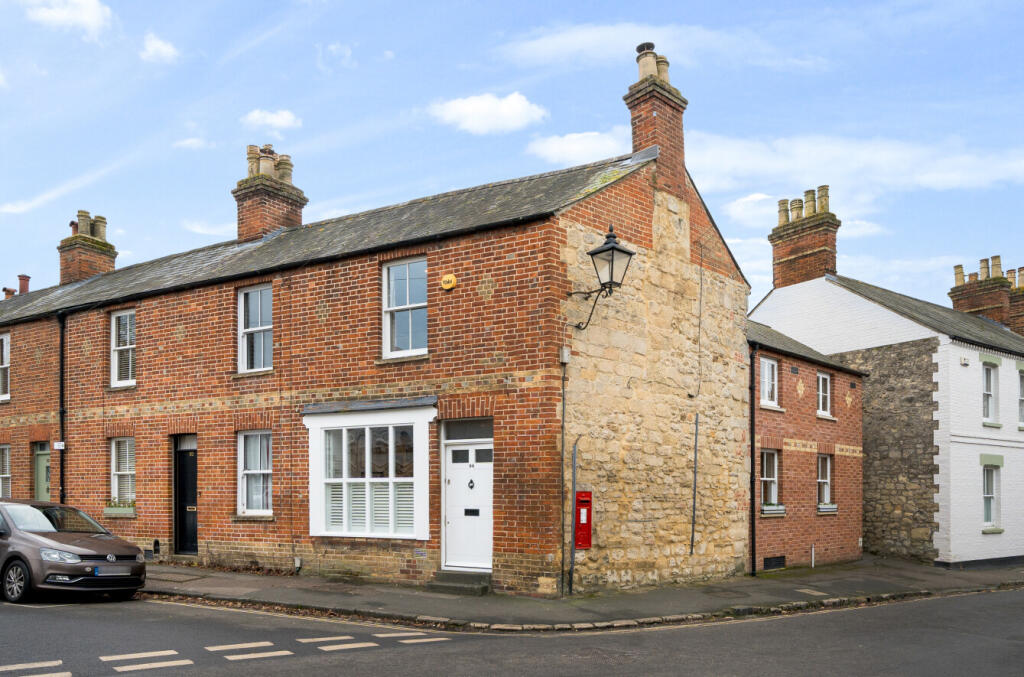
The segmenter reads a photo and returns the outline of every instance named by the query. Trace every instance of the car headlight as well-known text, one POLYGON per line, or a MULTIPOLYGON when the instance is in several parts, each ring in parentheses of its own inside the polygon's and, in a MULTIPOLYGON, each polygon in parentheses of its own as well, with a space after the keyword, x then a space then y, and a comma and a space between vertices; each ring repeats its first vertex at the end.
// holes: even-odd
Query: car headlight
POLYGON ((140 551, 136 556, 135 561, 139 563, 141 563, 145 562, 145 558, 144 553, 140 551))
POLYGON ((44 561, 66 563, 77 563, 81 562, 80 556, 76 554, 64 551, 54 549, 42 548, 40 551, 40 556, 44 561))

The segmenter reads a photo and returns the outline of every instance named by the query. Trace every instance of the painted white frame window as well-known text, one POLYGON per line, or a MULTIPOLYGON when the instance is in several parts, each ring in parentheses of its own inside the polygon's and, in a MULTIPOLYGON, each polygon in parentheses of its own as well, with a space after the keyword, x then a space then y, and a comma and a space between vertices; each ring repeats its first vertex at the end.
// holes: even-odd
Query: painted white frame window
POLYGON ((1019 411, 1018 416, 1019 416, 1018 420, 1021 425, 1024 425, 1024 371, 1018 371, 1019 381, 1019 400, 1018 405, 1019 411))
POLYGON ((983 508, 983 526, 988 527, 995 526, 998 521, 998 466, 983 466, 983 484, 982 488, 983 508))
POLYGON ((0 334, 0 401, 6 400, 10 399, 10 334, 0 334))
POLYGON ((832 455, 822 454, 818 456, 817 498, 819 505, 830 505, 833 503, 832 498, 831 483, 832 477, 832 455))
POLYGON ((266 371, 273 368, 273 297, 271 284, 265 284, 238 290, 238 369, 239 373, 266 371))
POLYGON ((273 471, 272 446, 272 436, 269 430, 238 432, 238 439, 237 515, 272 515, 272 475, 273 471))
POLYGON ((11 498, 11 478, 10 455, 10 445, 0 445, 0 498, 11 498))
POLYGON ((111 374, 111 386, 115 387, 136 385, 136 317, 134 309, 115 313, 111 314, 111 354, 110 358, 111 374))
POLYGON ((779 406, 778 389, 778 362, 770 358, 762 357, 760 363, 761 368, 760 403, 766 405, 775 406, 779 406))
POLYGON ((762 506, 773 506, 778 504, 778 451, 772 450, 762 449, 761 454, 761 502, 762 506))
POLYGON ((310 535, 428 540, 429 536, 429 424, 437 415, 434 407, 414 408, 313 415, 306 416, 303 420, 310 432, 310 535))
POLYGON ((831 416, 831 375, 823 372, 817 372, 817 414, 824 416, 831 416))
POLYGON ((383 357, 390 358, 427 354, 428 348, 427 325, 427 299, 426 258, 417 258, 390 263, 384 266, 382 272, 383 306, 382 330, 383 340, 383 357))
POLYGON ((998 369, 997 365, 989 363, 982 363, 983 378, 982 387, 982 419, 986 422, 993 422, 997 420, 998 402, 997 391, 998 393, 998 369))
POLYGON ((111 438, 111 499, 117 502, 127 502, 134 501, 136 497, 136 478, 135 445, 134 438, 129 437, 111 438))

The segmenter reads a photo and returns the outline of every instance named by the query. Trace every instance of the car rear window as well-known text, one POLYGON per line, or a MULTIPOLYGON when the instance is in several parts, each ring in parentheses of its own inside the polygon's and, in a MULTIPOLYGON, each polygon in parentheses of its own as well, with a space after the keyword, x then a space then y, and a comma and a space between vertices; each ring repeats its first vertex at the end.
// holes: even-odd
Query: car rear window
POLYGON ((24 531, 37 532, 54 532, 57 530, 54 526, 41 511, 29 505, 20 505, 12 504, 7 506, 6 510, 11 520, 17 528, 24 531))

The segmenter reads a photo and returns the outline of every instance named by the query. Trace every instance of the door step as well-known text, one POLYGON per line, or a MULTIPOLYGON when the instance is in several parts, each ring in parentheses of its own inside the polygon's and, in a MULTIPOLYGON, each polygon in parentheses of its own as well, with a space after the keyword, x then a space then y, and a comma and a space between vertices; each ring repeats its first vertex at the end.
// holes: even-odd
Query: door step
POLYGON ((430 582, 425 586, 429 591, 471 596, 481 596, 490 592, 491 582, 491 574, 487 573, 447 571, 438 571, 430 582))

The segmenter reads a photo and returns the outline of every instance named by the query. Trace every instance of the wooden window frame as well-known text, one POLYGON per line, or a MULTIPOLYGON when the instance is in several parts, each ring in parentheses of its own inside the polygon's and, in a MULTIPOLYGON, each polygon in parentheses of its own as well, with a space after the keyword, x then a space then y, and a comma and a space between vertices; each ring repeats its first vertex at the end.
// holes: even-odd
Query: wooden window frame
POLYGON ((983 466, 982 487, 983 511, 983 527, 995 527, 998 523, 999 510, 998 489, 998 474, 999 470, 998 466, 990 465, 983 466))
POLYGON ((765 405, 773 407, 779 407, 779 362, 775 359, 761 356, 760 361, 760 392, 759 399, 761 405, 765 405), (770 366, 774 378, 769 381, 773 391, 774 399, 770 399, 766 398, 765 390, 766 380, 765 376, 766 370, 766 366, 770 366))
POLYGON ((135 318, 136 314, 134 309, 111 313, 110 319, 110 342, 111 346, 110 359, 110 366, 111 372, 110 383, 111 387, 123 387, 136 385, 136 343, 137 339, 135 318), (118 320, 123 317, 131 317, 130 329, 131 341, 125 345, 118 345, 118 320), (118 380, 119 353, 128 351, 130 363, 131 377, 125 380, 118 380))
POLYGON ((273 445, 272 430, 247 430, 237 432, 237 496, 236 509, 238 515, 253 516, 273 516, 273 445), (268 468, 245 469, 245 441, 247 437, 268 437, 268 468), (268 508, 248 508, 246 497, 246 478, 255 475, 268 477, 268 508))
POLYGON ((8 401, 11 397, 10 375, 11 349, 11 344, 10 333, 0 333, 0 401, 8 401))
POLYGON ((831 417, 831 385, 832 383, 831 374, 818 371, 816 379, 817 405, 817 415, 831 417), (825 408, 821 407, 824 398, 825 408))
POLYGON ((135 441, 133 437, 118 437, 110 439, 111 463, 110 462, 111 480, 110 494, 112 500, 116 502, 128 502, 135 501, 137 493, 136 482, 136 456, 135 441), (118 470, 117 465, 117 442, 125 442, 129 445, 131 468, 130 470, 118 470), (121 475, 131 476, 133 489, 130 497, 121 496, 118 487, 118 480, 121 475))
POLYGON ((988 423, 994 423, 998 421, 998 365, 985 361, 982 365, 982 421, 988 423))
POLYGON ((393 313, 428 308, 428 293, 429 289, 426 280, 426 272, 424 278, 424 299, 422 303, 408 303, 408 294, 409 276, 406 277, 407 291, 406 304, 393 306, 389 304, 390 291, 389 274, 391 269, 422 261, 426 270, 427 256, 417 256, 388 262, 381 267, 382 315, 381 314, 382 358, 388 359, 426 355, 429 350, 429 317, 427 318, 426 337, 426 345, 421 348, 412 348, 405 350, 392 350, 391 317, 393 313))
POLYGON ((11 498, 12 486, 12 480, 10 456, 10 445, 4 444, 0 446, 0 498, 11 498))
POLYGON ((237 294, 237 357, 238 355, 237 366, 238 373, 255 373, 273 370, 273 343, 274 339, 273 322, 273 307, 274 303, 273 294, 273 287, 271 283, 265 283, 238 289, 237 294), (270 292, 271 302, 271 319, 270 324, 262 324, 258 326, 245 328, 245 302, 247 294, 260 293, 266 290, 270 292), (247 336, 257 333, 264 333, 264 342, 269 337, 271 344, 271 357, 269 366, 265 365, 251 369, 247 367, 248 359, 247 336))

